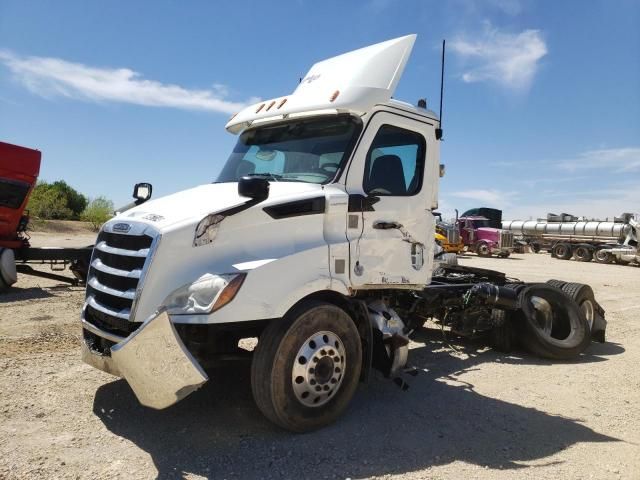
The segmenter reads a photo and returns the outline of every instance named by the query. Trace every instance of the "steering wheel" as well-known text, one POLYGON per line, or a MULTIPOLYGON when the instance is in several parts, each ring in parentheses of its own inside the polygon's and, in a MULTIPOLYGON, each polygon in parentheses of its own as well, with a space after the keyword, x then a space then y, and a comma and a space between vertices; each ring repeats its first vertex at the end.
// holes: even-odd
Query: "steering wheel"
POLYGON ((366 193, 370 194, 368 195, 374 194, 391 195, 391 192, 385 189, 378 187, 366 193))

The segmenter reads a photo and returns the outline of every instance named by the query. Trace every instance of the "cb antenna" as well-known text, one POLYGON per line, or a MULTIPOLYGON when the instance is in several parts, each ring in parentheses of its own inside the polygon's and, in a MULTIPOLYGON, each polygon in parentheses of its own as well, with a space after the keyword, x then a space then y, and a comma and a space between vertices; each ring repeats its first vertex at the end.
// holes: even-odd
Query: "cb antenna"
POLYGON ((443 136, 442 121, 443 94, 444 88, 444 75, 445 53, 445 41, 443 38, 442 45, 441 70, 441 80, 440 97, 439 120, 439 128, 435 128, 435 135, 437 140, 441 140, 443 136))

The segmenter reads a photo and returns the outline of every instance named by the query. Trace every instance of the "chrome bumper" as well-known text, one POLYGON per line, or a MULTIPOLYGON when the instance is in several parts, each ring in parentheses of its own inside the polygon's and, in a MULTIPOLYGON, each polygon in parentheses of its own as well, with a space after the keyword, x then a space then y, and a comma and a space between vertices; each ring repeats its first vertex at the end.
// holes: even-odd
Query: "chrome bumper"
POLYGON ((122 338, 106 332, 83 320, 83 327, 94 334, 118 342, 110 348, 111 356, 101 355, 88 347, 85 341, 82 342, 82 360, 93 367, 123 378, 127 381, 141 404, 156 409, 166 408, 178 402, 203 385, 208 379, 207 375, 183 344, 165 311, 143 323, 141 327, 128 337, 122 338))

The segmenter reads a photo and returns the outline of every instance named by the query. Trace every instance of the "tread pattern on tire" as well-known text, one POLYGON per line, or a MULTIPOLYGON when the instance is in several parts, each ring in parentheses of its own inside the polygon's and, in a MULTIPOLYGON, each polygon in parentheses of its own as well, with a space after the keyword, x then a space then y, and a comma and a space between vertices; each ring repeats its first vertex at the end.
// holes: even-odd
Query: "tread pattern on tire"
POLYGON ((295 308, 283 318, 272 321, 265 329, 260 336, 251 367, 251 386, 255 402, 263 414, 276 425, 293 432, 303 432, 320 428, 334 421, 347 406, 359 382, 362 355, 359 335, 355 324, 344 310, 333 304, 314 300, 310 300, 295 308), (347 335, 341 339, 347 349, 347 358, 353 354, 351 365, 348 360, 344 375, 349 371, 353 374, 343 379, 341 388, 330 401, 313 412, 304 410, 302 404, 293 403, 286 384, 291 374, 275 366, 279 363, 282 367, 282 360, 288 358, 282 352, 296 351, 300 347, 291 344, 308 322, 298 323, 301 318, 319 307, 325 307, 339 316, 343 316, 348 323, 343 327, 343 334, 351 333, 353 337, 347 335), (349 344, 351 342, 353 350, 349 355, 349 344), (284 393, 282 387, 284 381, 284 393))
MULTIPOLYGON (((547 301, 553 300, 549 303, 555 303, 566 307, 566 313, 571 316, 577 321, 579 326, 574 343, 565 346, 561 345, 562 340, 557 339, 550 341, 541 334, 538 328, 534 326, 534 321, 528 317, 524 309, 519 312, 517 325, 520 332, 519 339, 523 346, 532 353, 540 357, 558 360, 566 360, 574 358, 582 352, 592 342, 588 323, 577 304, 563 291, 546 284, 529 284, 520 293, 520 302, 524 305, 527 296, 531 290, 540 289, 540 287, 547 288, 551 296, 547 296, 547 301), (561 301, 563 296, 567 301, 561 301), (555 296, 555 300, 551 297, 555 296)), ((538 296, 542 292, 538 291, 538 296)))
POLYGON ((553 279, 551 279, 546 282, 549 285, 559 289, 562 290, 565 284, 567 284, 567 282, 559 280, 553 279))

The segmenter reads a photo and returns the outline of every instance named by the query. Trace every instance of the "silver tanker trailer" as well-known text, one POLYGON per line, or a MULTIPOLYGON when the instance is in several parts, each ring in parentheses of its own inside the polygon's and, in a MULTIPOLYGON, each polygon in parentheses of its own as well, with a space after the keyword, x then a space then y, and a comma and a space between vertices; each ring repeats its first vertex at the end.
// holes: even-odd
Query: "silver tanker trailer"
POLYGON ((547 249, 555 258, 567 260, 573 256, 576 260, 587 262, 593 260, 599 263, 609 263, 614 262, 625 265, 634 262, 640 265, 640 250, 638 244, 638 240, 640 236, 640 223, 630 215, 625 214, 622 221, 585 221, 555 222, 540 220, 534 220, 526 221, 518 220, 502 222, 502 228, 513 232, 516 238, 527 242, 536 252, 543 248, 547 249))

